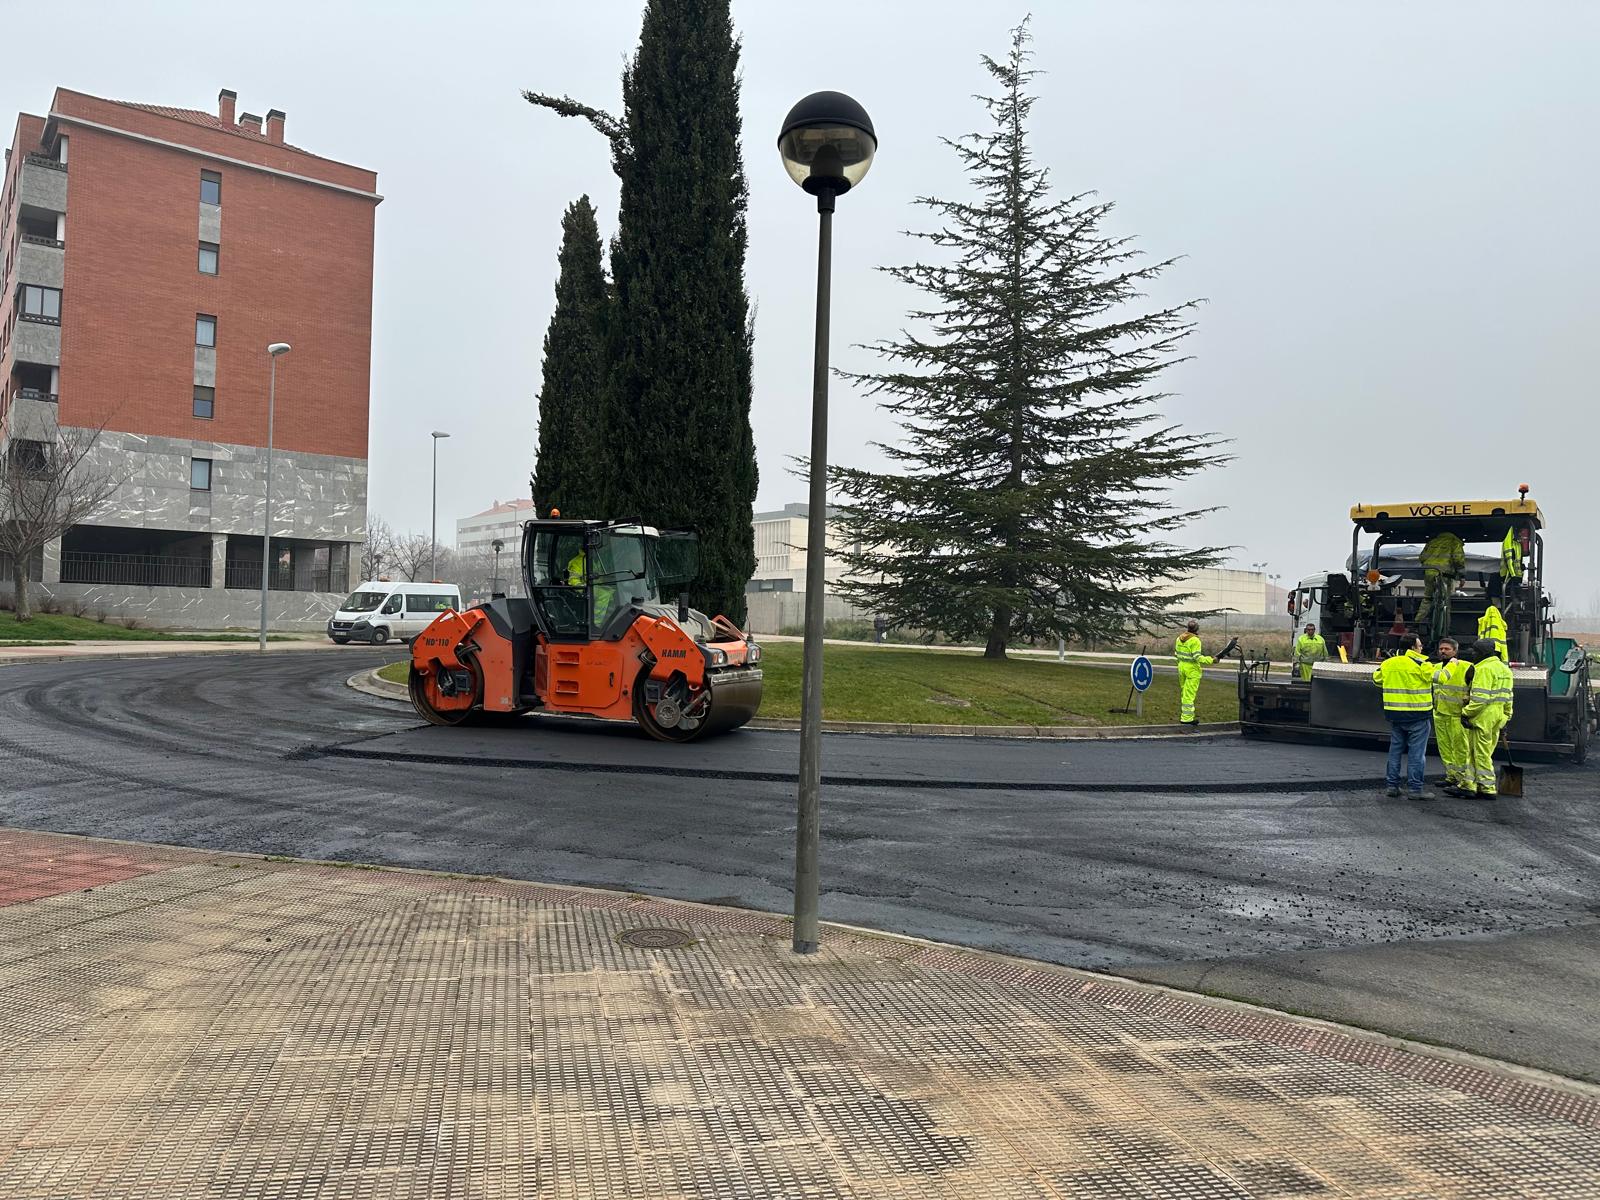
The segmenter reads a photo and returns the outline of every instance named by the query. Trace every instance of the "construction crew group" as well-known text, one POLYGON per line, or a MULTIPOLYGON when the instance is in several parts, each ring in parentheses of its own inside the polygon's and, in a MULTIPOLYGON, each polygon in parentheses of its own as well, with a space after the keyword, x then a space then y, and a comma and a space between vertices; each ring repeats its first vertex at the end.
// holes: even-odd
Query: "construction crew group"
MULTIPOLYGON (((1497 789, 1492 756, 1513 709, 1513 678, 1507 662, 1507 627, 1499 608, 1491 602, 1478 624, 1478 640, 1464 653, 1454 637, 1440 638, 1435 659, 1428 659, 1420 635, 1402 634, 1400 652, 1382 661, 1373 672, 1373 681, 1381 690, 1383 708, 1390 725, 1390 745, 1385 784, 1388 797, 1400 797, 1403 783, 1410 798, 1427 801, 1436 797, 1425 785, 1425 763, 1430 734, 1436 741, 1447 779, 1442 791, 1451 796, 1493 798, 1497 789), (1407 777, 1400 778, 1404 758, 1407 777)), ((1192 620, 1173 645, 1180 681, 1180 723, 1197 725, 1196 699, 1203 668, 1216 660, 1203 652, 1198 623, 1192 620)), ((1295 664, 1302 680, 1310 681, 1314 664, 1329 657, 1327 644, 1314 624, 1308 624, 1295 645, 1295 664)))

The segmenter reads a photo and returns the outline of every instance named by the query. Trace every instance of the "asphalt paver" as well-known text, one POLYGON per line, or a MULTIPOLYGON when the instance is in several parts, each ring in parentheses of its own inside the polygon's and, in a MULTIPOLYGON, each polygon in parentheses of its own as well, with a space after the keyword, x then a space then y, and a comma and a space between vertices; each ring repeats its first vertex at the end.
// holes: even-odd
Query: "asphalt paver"
MULTIPOLYGON (((1600 771, 1553 768, 1529 777, 1528 797, 1494 803, 1388 801, 1377 788, 1292 786, 1248 792, 1251 756, 1296 748, 1227 741, 1125 743, 1126 775, 1101 783, 1150 782, 1133 790, 965 787, 977 755, 1000 761, 1061 746, 966 739, 908 741, 842 736, 825 741, 826 771, 857 783, 826 790, 822 826, 823 916, 835 920, 1088 968, 1152 974, 1193 969, 1188 985, 1359 1022, 1584 1079, 1600 1080, 1600 1047, 1572 1033, 1571 1008, 1592 1002, 1594 980, 1580 947, 1600 921, 1600 771), (1187 750, 1224 759, 1242 773, 1239 791, 1189 787, 1187 750), (921 761, 930 778, 879 785, 861 780, 921 761), (1537 968, 1536 988, 1490 984, 1537 968), (1318 981, 1316 969, 1345 973, 1337 988, 1318 981), (1343 997, 1383 997, 1353 1013, 1343 997)), ((754 755, 779 779, 735 778, 700 757, 709 747, 657 745, 624 732, 582 733, 593 760, 530 770, 496 761, 456 764, 329 753, 415 729, 409 710, 346 688, 348 675, 398 654, 351 647, 292 655, 38 664, 0 668, 0 824, 232 851, 378 863, 599 886, 774 911, 790 907, 795 801, 782 758, 794 735, 741 733, 708 745, 720 764, 754 755), (681 774, 640 771, 650 760, 681 774)), ((1364 760, 1376 778, 1382 757, 1367 752, 1364 760)))
POLYGON ((668 1198, 1173 1198, 1255 1200, 1307 1195, 1387 1198, 1587 1196, 1600 1191, 1600 1091, 1405 1047, 1346 1031, 1031 963, 824 927, 820 953, 794 956, 782 918, 614 893, 283 862, 0 830, 0 1199, 111 1195, 132 1200, 193 1196, 668 1198))

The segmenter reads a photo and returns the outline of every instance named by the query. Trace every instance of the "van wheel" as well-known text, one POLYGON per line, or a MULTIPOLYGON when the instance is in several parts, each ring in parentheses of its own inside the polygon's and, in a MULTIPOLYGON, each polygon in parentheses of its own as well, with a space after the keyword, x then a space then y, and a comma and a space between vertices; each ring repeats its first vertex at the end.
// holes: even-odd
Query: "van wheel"
POLYGON ((385 644, 388 639, 388 631, 380 627, 374 629, 370 636, 370 644, 376 646, 385 644))

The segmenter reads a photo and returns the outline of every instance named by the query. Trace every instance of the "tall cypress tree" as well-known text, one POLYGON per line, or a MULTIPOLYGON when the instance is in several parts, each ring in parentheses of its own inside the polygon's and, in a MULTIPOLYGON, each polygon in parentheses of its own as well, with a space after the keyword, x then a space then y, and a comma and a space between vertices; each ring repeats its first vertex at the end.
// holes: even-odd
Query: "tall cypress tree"
POLYGON ((554 505, 566 516, 604 517, 606 500, 601 490, 607 453, 600 437, 601 408, 606 386, 607 363, 605 343, 606 313, 611 298, 602 263, 602 248, 595 211, 586 194, 570 205, 563 216, 556 303, 543 343, 543 381, 538 403, 538 442, 531 492, 541 516, 554 505))
POLYGON ((752 345, 749 304, 744 282, 747 189, 739 143, 739 49, 726 0, 647 0, 638 50, 623 76, 624 113, 620 119, 563 97, 524 93, 531 102, 568 116, 582 116, 612 141, 614 167, 621 181, 619 227, 611 255, 614 301, 609 342, 610 371, 603 403, 604 493, 608 514, 700 532, 702 569, 691 591, 698 607, 743 620, 744 588, 755 567, 751 514, 758 481, 751 427, 752 345))
POLYGON ((1130 240, 1103 231, 1113 205, 1084 194, 1052 200, 1047 171, 1036 164, 1028 147, 1030 37, 1025 23, 1016 29, 1007 60, 980 59, 999 87, 984 103, 992 127, 947 143, 959 155, 975 194, 963 201, 919 200, 944 221, 936 232, 914 234, 942 251, 943 262, 890 268, 891 274, 925 293, 912 319, 921 329, 875 346, 891 369, 855 377, 904 423, 903 440, 880 448, 901 469, 893 474, 836 468, 830 475, 841 496, 842 540, 861 547, 843 555, 855 578, 840 589, 850 598, 900 624, 986 640, 986 657, 1003 658, 1009 641, 1056 637, 1108 637, 1160 624, 1173 601, 1171 581, 1218 561, 1218 548, 1183 549, 1168 539, 1202 511, 1181 511, 1167 498, 1171 484, 1226 460, 1213 436, 1188 434, 1159 419, 1157 381, 1191 331, 1194 301, 1141 314, 1142 289, 1172 261, 1141 264, 1130 240))

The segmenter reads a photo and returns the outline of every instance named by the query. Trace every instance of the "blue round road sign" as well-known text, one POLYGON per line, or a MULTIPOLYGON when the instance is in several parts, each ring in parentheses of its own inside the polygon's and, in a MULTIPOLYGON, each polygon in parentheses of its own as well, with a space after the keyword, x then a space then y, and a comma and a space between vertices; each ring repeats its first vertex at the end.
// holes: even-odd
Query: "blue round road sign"
POLYGON ((1134 659, 1130 668, 1130 676, 1133 687, 1140 692, 1147 690, 1153 681, 1153 667, 1150 660, 1142 655, 1134 659))

